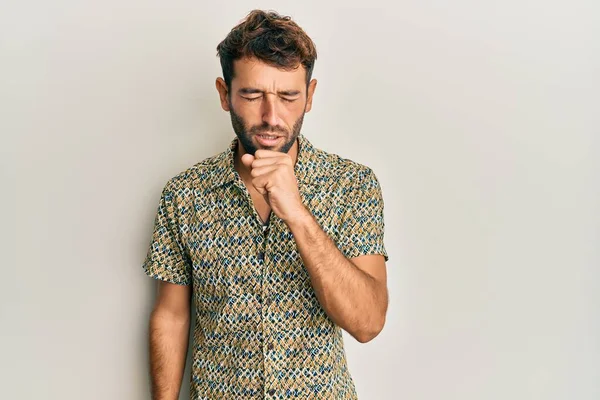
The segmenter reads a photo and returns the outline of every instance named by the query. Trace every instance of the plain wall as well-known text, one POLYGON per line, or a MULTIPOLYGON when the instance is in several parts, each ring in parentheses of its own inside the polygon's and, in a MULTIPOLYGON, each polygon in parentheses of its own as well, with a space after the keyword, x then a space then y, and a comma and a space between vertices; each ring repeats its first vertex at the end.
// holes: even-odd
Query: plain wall
MULTIPOLYGON (((345 335, 349 364, 361 400, 600 399, 600 211, 599 141, 600 9, 596 1, 321 1, 239 1, 218 2, 114 0, 100 1, 4 1, 0 7, 0 115, 3 219, 0 306, 0 399, 148 399, 147 321, 154 297, 154 282, 141 270, 162 186, 170 177, 201 160, 222 151, 234 136, 228 114, 221 110, 213 81, 221 74, 215 47, 252 8, 273 9, 292 16, 315 41, 319 53, 314 75, 319 81, 312 111, 306 116, 303 133, 318 147, 370 166, 380 179, 384 196, 390 303, 386 328, 374 341, 363 345, 345 335)), ((181 399, 189 396, 187 369, 181 399)))

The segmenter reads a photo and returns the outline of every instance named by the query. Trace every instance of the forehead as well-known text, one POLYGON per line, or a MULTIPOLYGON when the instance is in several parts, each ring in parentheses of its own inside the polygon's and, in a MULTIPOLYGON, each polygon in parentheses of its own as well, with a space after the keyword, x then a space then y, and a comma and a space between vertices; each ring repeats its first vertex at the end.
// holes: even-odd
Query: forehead
POLYGON ((293 70, 283 70, 253 58, 247 58, 234 61, 234 77, 232 81, 232 87, 252 87, 269 91, 294 89, 301 90, 306 84, 306 77, 305 68, 301 65, 297 68, 293 70))

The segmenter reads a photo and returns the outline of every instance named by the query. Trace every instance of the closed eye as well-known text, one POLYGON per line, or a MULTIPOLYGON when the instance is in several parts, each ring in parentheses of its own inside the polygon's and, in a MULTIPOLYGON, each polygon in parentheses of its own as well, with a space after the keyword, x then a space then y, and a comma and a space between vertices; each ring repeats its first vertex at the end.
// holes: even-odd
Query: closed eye
MULTIPOLYGON (((250 102, 252 102, 261 99, 262 96, 252 98, 244 97, 242 95, 242 98, 250 102)), ((286 102, 291 103, 299 99, 296 98, 292 99, 283 97, 280 97, 282 101, 286 102)))

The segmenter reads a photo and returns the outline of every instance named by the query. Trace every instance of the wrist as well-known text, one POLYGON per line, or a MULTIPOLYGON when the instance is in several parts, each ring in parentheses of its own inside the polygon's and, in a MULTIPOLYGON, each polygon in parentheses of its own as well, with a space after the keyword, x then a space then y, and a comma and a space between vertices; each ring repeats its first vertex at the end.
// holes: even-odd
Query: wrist
POLYGON ((294 213, 289 217, 283 221, 289 226, 290 230, 297 227, 302 226, 310 222, 313 218, 312 213, 303 205, 294 213))

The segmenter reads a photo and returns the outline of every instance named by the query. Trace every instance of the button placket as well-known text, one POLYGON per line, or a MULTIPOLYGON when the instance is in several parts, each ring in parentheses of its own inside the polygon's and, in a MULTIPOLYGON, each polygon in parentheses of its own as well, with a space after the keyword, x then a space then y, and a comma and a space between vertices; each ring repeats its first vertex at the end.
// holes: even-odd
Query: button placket
POLYGON ((266 259, 265 255, 267 251, 268 247, 269 228, 266 224, 262 228, 263 239, 257 255, 257 258, 260 264, 261 270, 262 279, 261 290, 261 297, 263 300, 263 305, 267 307, 262 307, 263 319, 266 319, 266 312, 269 304, 266 300, 270 297, 268 291, 268 285, 266 284, 266 280, 268 271, 267 270, 266 259))
MULTIPOLYGON (((267 259, 265 256, 269 248, 269 243, 270 223, 262 226, 262 230, 263 240, 257 256, 262 270, 262 278, 261 293, 262 305, 261 309, 263 333, 263 353, 266 379, 269 380, 267 377, 273 372, 273 362, 272 352, 274 348, 271 336, 271 330, 268 314, 269 316, 269 307, 271 304, 271 296, 269 292, 268 277, 267 259)), ((266 387, 265 389, 266 395, 271 396, 275 395, 275 389, 266 387)))

